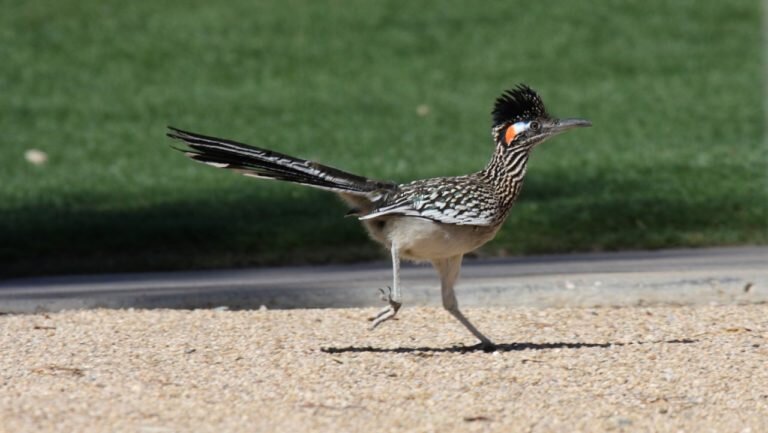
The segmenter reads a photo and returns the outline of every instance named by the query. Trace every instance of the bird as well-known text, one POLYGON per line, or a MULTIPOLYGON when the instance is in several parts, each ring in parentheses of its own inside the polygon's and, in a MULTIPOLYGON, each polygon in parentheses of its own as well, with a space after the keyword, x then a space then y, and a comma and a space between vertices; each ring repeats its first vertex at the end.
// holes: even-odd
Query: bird
POLYGON ((501 93, 493 105, 491 134, 495 147, 486 166, 477 172, 464 175, 421 179, 405 183, 378 180, 357 175, 315 162, 230 140, 195 133, 168 126, 167 137, 184 142, 184 148, 175 148, 194 160, 214 167, 232 170, 251 177, 279 180, 326 190, 337 194, 350 208, 348 215, 356 216, 372 238, 390 251, 392 264, 392 285, 380 290, 386 306, 370 319, 372 329, 395 317, 402 306, 400 261, 431 262, 439 277, 443 307, 479 341, 478 347, 488 351, 496 347, 492 340, 478 330, 459 309, 454 287, 459 276, 463 256, 492 240, 506 219, 521 191, 531 151, 547 139, 571 129, 592 126, 590 121, 578 118, 556 118, 549 114, 539 94, 527 85, 522 83, 501 93))

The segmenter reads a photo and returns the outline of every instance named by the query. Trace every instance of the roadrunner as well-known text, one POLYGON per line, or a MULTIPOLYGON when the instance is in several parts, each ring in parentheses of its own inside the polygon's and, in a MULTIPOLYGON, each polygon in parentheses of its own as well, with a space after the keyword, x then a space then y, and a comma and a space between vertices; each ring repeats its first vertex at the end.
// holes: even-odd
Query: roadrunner
POLYGON ((396 315, 401 306, 400 260, 430 261, 439 273, 443 307, 478 339, 482 348, 490 349, 494 344, 472 324, 459 309, 454 290, 464 254, 476 249, 493 238, 506 218, 520 191, 531 151, 537 145, 553 136, 573 128, 591 126, 590 121, 579 119, 557 119, 548 114, 539 95, 528 86, 521 84, 497 97, 492 113, 492 136, 495 143, 495 150, 487 166, 478 172, 462 176, 430 178, 402 184, 369 179, 314 162, 228 140, 206 136, 169 127, 168 137, 184 141, 188 149, 180 149, 190 158, 215 167, 235 170, 247 176, 281 180, 336 192, 351 207, 350 214, 359 218, 372 238, 390 250, 393 268, 393 285, 381 293, 387 306, 371 319, 373 329, 396 315))

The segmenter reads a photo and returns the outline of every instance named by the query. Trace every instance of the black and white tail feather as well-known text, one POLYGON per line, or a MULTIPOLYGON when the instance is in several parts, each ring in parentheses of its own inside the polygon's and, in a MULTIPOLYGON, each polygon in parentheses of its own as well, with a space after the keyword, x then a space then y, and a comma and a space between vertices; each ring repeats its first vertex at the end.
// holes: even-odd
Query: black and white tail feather
POLYGON ((374 199, 382 194, 396 189, 396 184, 369 179, 311 161, 293 157, 269 150, 259 148, 234 141, 189 132, 169 126, 168 137, 185 142, 189 149, 178 149, 194 160, 216 167, 234 170, 248 176, 286 181, 341 193, 364 196, 374 199))

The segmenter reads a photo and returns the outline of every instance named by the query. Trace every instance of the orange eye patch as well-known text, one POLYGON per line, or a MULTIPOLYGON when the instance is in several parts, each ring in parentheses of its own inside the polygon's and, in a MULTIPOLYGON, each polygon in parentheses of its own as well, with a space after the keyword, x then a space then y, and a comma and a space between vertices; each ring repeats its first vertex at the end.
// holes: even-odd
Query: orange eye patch
POLYGON ((516 130, 514 125, 510 125, 506 130, 505 135, 505 143, 508 144, 512 142, 516 136, 517 134, 516 130))
POLYGON ((511 125, 506 129, 505 134, 505 144, 510 144, 514 140, 517 135, 522 133, 526 131, 529 127, 529 122, 518 122, 511 125))

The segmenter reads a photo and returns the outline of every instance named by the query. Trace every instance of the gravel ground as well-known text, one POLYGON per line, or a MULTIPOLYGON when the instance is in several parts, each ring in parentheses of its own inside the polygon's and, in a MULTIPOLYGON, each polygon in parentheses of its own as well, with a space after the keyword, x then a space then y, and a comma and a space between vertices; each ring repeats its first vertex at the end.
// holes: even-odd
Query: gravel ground
POLYGON ((583 431, 768 432, 768 305, 593 309, 534 309, 512 308, 467 309, 467 315, 502 347, 494 353, 463 350, 461 345, 474 343, 464 330, 439 308, 405 308, 400 318, 371 333, 364 318, 374 312, 368 309, 263 311, 97 310, 50 314, 0 316, 0 432, 58 431, 125 431, 155 433, 189 431, 240 431, 257 432, 300 431, 501 431, 506 432, 583 431))

